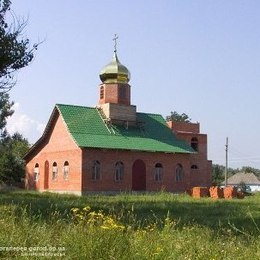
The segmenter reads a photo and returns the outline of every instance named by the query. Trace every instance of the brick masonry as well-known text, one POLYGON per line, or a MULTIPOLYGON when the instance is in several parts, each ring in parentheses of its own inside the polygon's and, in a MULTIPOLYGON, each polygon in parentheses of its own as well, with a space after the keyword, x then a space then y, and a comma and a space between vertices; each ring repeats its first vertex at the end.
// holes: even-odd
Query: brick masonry
MULTIPOLYGON (((211 183, 212 162, 207 160, 207 135, 200 133, 200 127, 198 123, 194 124, 182 122, 168 122, 169 127, 173 131, 177 138, 184 140, 197 151, 193 154, 178 154, 155 152, 146 152, 130 150, 95 149, 80 148, 74 141, 58 111, 54 110, 52 117, 43 135, 34 146, 26 157, 26 188, 42 191, 66 192, 80 194, 91 192, 113 192, 137 190, 154 191, 164 190, 172 192, 181 192, 189 190, 193 187, 198 186, 210 187, 211 183), (117 161, 123 166, 122 179, 115 178, 117 161), (101 178, 93 179, 93 173, 101 178), (99 166, 95 169, 94 164, 99 166)), ((136 118, 136 107, 131 104, 131 88, 129 84, 118 80, 119 75, 110 74, 104 75, 104 79, 112 79, 114 83, 104 83, 99 85, 99 98, 98 105, 108 121, 117 124, 127 121, 127 124, 135 124, 136 118)))
POLYGON ((121 104, 106 103, 101 105, 100 105, 106 118, 110 118, 113 121, 117 121, 117 120, 121 121, 125 121, 136 122, 136 106, 133 106, 121 104))
POLYGON ((108 192, 131 191, 132 187, 133 165, 136 160, 142 160, 145 165, 145 173, 140 173, 145 175, 146 184, 144 189, 147 191, 158 191, 163 190, 171 192, 183 192, 188 190, 195 186, 204 186, 209 187, 211 184, 211 161, 207 161, 207 136, 197 132, 191 133, 174 131, 178 138, 184 139, 189 143, 194 135, 198 140, 198 153, 194 154, 177 154, 120 150, 102 149, 82 149, 78 147, 67 130, 66 125, 57 111, 48 132, 47 131, 36 145, 34 151, 27 160, 26 169, 26 188, 42 191, 46 190, 57 192, 65 192, 79 194, 90 192, 108 192), (122 162, 124 166, 123 179, 119 181, 115 180, 115 163, 122 162), (92 180, 93 164, 94 161, 100 161, 100 180, 92 180), (155 165, 159 163, 162 167, 162 176, 161 180, 155 180, 155 165), (183 170, 181 179, 176 180, 176 168, 178 164, 182 165, 183 170), (68 180, 64 179, 64 164, 67 160, 69 164, 69 171, 68 180), (34 179, 34 167, 39 163, 39 178, 36 182, 34 179), (52 169, 55 162, 57 163, 57 177, 54 181, 52 178, 52 169), (192 168, 195 164, 197 166, 192 168))
POLYGON ((44 139, 44 141, 38 144, 37 148, 30 158, 27 159, 26 170, 26 188, 31 189, 36 189, 42 191, 46 190, 51 191, 60 191, 74 193, 81 193, 82 180, 81 175, 82 155, 82 151, 78 147, 68 132, 59 114, 57 113, 54 120, 52 129, 50 131, 44 139), (69 161, 69 179, 65 181, 63 174, 63 169, 65 161, 69 161), (52 181, 52 166, 55 161, 58 167, 57 178, 52 181), (34 182, 34 169, 37 162, 39 165, 39 180, 34 182), (47 162, 50 167, 45 167, 47 162))
POLYGON ((131 88, 129 84, 115 83, 104 83, 99 86, 100 92, 99 104, 111 103, 112 104, 119 104, 130 105, 131 103, 131 94, 130 92, 131 88))

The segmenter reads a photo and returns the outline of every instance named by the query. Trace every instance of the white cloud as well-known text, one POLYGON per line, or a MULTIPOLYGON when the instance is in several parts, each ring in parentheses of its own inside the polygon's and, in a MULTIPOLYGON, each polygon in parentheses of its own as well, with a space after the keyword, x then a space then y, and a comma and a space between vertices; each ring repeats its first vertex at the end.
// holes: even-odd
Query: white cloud
POLYGON ((24 137, 28 139, 30 143, 34 143, 37 139, 39 139, 43 132, 46 125, 35 120, 30 118, 28 115, 24 114, 21 108, 19 103, 15 103, 13 107, 12 107, 15 112, 14 113, 7 121, 7 129, 10 134, 17 132, 21 133, 24 137))

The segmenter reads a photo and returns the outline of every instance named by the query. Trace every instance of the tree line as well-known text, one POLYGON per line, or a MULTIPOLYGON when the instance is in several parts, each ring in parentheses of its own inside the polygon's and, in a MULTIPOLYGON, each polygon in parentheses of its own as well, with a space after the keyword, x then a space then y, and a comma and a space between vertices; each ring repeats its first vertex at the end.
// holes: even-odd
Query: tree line
POLYGON ((15 112, 12 109, 14 102, 10 100, 9 94, 11 90, 15 85, 16 81, 16 72, 30 64, 34 57, 34 53, 37 48, 38 44, 35 44, 31 47, 29 39, 24 36, 24 29, 27 23, 25 20, 18 20, 11 9, 11 0, 0 0, 0 183, 5 183, 10 185, 21 181, 25 174, 23 157, 29 148, 29 142, 21 134, 17 133, 10 135, 6 129, 7 119, 15 112), (12 19, 9 23, 6 21, 8 13, 12 19))

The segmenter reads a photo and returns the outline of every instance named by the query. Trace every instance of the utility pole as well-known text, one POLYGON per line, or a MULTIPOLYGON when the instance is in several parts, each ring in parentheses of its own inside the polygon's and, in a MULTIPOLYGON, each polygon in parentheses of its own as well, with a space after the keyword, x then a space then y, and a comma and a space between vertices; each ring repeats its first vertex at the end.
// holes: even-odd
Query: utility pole
POLYGON ((228 171, 228 137, 226 137, 226 146, 225 144, 226 149, 225 150, 226 154, 226 158, 225 171, 225 188, 227 185, 228 171))

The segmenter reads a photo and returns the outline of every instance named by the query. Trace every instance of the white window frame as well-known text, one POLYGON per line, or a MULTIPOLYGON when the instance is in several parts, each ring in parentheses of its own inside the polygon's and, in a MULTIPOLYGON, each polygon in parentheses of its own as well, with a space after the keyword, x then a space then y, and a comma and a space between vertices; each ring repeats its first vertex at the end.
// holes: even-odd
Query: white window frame
POLYGON ((52 180, 55 181, 57 180, 58 176, 58 166, 56 162, 55 161, 52 165, 52 180))
POLYGON ((154 180, 157 182, 161 182, 163 178, 163 167, 161 163, 156 163, 155 167, 154 180))
POLYGON ((124 166, 123 162, 120 161, 116 163, 115 166, 115 181, 119 182, 123 180, 124 174, 124 166))
POLYGON ((177 164, 175 171, 175 181, 178 182, 183 182, 184 178, 184 174, 183 167, 181 164, 177 164))
POLYGON ((39 165, 40 164, 36 163, 34 169, 34 181, 37 182, 38 182, 40 177, 40 172, 39 165))
POLYGON ((68 161, 65 161, 63 168, 63 176, 64 180, 68 180, 69 178, 69 165, 68 161))
POLYGON ((96 161, 93 162, 92 171, 91 179, 94 181, 102 180, 101 179, 101 166, 100 162, 96 160, 96 161))

